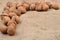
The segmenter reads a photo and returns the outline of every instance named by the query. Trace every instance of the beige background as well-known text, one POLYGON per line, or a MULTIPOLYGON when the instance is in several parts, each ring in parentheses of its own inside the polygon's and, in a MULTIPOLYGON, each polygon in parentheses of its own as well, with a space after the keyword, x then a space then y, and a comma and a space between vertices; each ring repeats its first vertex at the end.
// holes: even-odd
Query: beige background
MULTIPOLYGON (((5 35, 1 33, 0 34, 0 40, 60 40, 60 8, 59 10, 49 9, 49 10, 45 12, 41 12, 33 11, 26 12, 26 14, 21 15, 20 19, 21 17, 21 24, 18 24, 16 30, 16 34, 13 36, 5 35)), ((1 14, 3 9, 5 5, 8 1, 15 2, 20 2, 24 0, 1 0, 0 1, 0 14, 1 14)), ((46 0, 49 1, 53 2, 54 1, 59 3, 60 1, 60 0, 46 0)), ((25 0, 25 1, 29 2, 38 1, 40 0, 25 0)), ((1 21, 0 24, 2 24, 1 21)))

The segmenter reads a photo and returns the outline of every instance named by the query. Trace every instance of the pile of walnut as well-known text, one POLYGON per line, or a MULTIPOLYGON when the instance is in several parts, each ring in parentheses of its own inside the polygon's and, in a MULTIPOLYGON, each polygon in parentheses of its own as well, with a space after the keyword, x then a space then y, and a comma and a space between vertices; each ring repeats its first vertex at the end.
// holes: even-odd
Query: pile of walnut
POLYGON ((56 10, 59 9, 59 5, 57 3, 53 2, 54 3, 41 1, 39 2, 28 3, 26 2, 13 2, 13 3, 11 2, 7 2, 6 6, 5 6, 1 15, 1 20, 2 20, 4 25, 0 27, 0 31, 5 34, 6 34, 6 33, 10 35, 14 35, 16 31, 16 26, 19 22, 20 24, 20 15, 25 13, 30 10, 41 11, 47 11, 47 10, 52 8, 56 10))

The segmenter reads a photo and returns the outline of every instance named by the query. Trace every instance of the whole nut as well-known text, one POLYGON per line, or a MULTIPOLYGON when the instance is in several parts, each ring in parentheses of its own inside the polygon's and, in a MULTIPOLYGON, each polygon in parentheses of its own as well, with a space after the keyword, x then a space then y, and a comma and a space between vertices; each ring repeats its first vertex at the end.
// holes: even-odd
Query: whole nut
POLYGON ((9 13, 9 10, 3 10, 2 14, 3 13, 9 13))
POLYGON ((29 3, 25 2, 23 2, 22 6, 27 10, 29 10, 29 3))
POLYGON ((10 17, 15 16, 17 16, 15 12, 10 12, 9 15, 10 17))
POLYGON ((17 24, 14 20, 10 20, 7 24, 8 26, 13 23, 16 25, 17 24))
POLYGON ((20 2, 17 3, 17 8, 23 5, 22 4, 21 2, 20 2))
POLYGON ((51 7, 56 10, 59 9, 59 5, 57 3, 53 2, 51 7))
POLYGON ((43 4, 46 2, 44 0, 39 0, 41 1, 38 3, 43 4))
POLYGON ((44 0, 40 0, 40 2, 38 2, 42 5, 46 3, 45 2, 44 0))
POLYGON ((36 3, 31 3, 30 6, 30 10, 35 10, 36 5, 34 4, 36 3))
POLYGON ((2 19, 4 24, 5 24, 9 23, 7 22, 10 21, 10 17, 6 16, 5 15, 2 19))
POLYGON ((21 11, 21 15, 22 14, 26 13, 26 9, 22 6, 20 6, 19 8, 18 6, 18 11, 21 11))
POLYGON ((16 24, 14 23, 12 23, 7 26, 14 26, 12 27, 16 28, 16 24))
POLYGON ((49 7, 50 9, 52 5, 52 3, 51 2, 46 2, 46 3, 49 7))
POLYGON ((16 22, 19 23, 20 23, 20 17, 19 16, 15 16, 16 18, 16 22))
POLYGON ((12 36, 13 35, 15 34, 16 30, 12 25, 9 25, 7 31, 8 35, 12 36))
POLYGON ((18 16, 14 16, 13 15, 12 20, 15 20, 17 24, 20 23, 20 17, 18 16))
POLYGON ((13 11, 17 8, 15 7, 12 7, 8 10, 11 12, 15 12, 13 11))
POLYGON ((8 33, 7 32, 7 26, 3 25, 1 26, 0 27, 0 31, 4 34, 8 33))
POLYGON ((1 16, 8 16, 8 13, 2 13, 1 16))
POLYGON ((43 4, 42 9, 43 11, 47 11, 49 8, 50 7, 46 4, 43 4))
POLYGON ((10 8, 12 3, 13 2, 7 2, 6 6, 10 8))
POLYGON ((11 5, 11 7, 17 7, 17 2, 13 2, 11 5))
POLYGON ((4 7, 4 10, 9 10, 9 7, 5 6, 7 7, 4 7))
POLYGON ((16 9, 12 12, 15 12, 17 16, 20 16, 21 15, 21 11, 19 11, 16 9))
POLYGON ((42 6, 39 4, 37 4, 35 10, 40 11, 42 10, 42 6))

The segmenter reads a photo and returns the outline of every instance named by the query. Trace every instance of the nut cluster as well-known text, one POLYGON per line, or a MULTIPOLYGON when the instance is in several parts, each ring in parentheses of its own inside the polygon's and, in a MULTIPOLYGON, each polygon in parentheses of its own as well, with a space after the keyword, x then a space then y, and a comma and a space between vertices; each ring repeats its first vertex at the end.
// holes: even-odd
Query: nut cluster
POLYGON ((6 33, 10 35, 14 35, 16 31, 16 25, 20 23, 21 22, 20 19, 20 15, 25 13, 30 10, 41 11, 47 11, 47 10, 52 8, 56 10, 59 9, 59 5, 57 3, 53 2, 54 3, 41 1, 39 2, 35 2, 28 4, 30 3, 24 2, 12 2, 14 3, 10 2, 7 2, 6 6, 5 6, 1 15, 1 20, 2 20, 4 25, 0 27, 0 31, 5 34, 6 34, 6 33))

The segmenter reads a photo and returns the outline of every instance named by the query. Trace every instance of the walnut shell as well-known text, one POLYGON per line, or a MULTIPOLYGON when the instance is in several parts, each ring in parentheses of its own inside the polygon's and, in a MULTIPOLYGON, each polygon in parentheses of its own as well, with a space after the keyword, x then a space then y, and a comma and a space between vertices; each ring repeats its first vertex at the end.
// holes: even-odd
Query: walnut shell
POLYGON ((12 3, 13 2, 7 2, 6 6, 10 8, 12 3))
POLYGON ((53 2, 51 7, 56 10, 60 9, 59 8, 59 5, 57 3, 53 2))
POLYGON ((2 13, 1 16, 8 16, 8 13, 2 13))
POLYGON ((16 24, 14 23, 12 23, 7 26, 14 26, 12 27, 16 28, 16 24))
POLYGON ((39 11, 42 10, 42 6, 39 4, 37 4, 35 10, 39 11))
POLYGON ((46 3, 45 2, 44 0, 40 0, 40 2, 38 2, 42 5, 46 3))
POLYGON ((29 3, 25 2, 23 2, 22 6, 27 10, 29 10, 29 3))
POLYGON ((13 35, 15 34, 16 30, 12 25, 9 25, 7 31, 8 35, 12 36, 13 35))
POLYGON ((20 17, 19 16, 15 16, 16 18, 16 22, 19 23, 20 23, 20 17))
POLYGON ((17 23, 13 20, 11 20, 7 23, 8 27, 9 25, 14 23, 16 26, 17 23))
POLYGON ((18 16, 14 16, 13 15, 12 20, 15 20, 17 24, 20 23, 20 17, 18 16))
POLYGON ((3 13, 9 13, 9 10, 3 10, 2 14, 3 13))
POLYGON ((23 5, 21 4, 23 3, 19 2, 17 3, 17 7, 19 7, 23 5))
POLYGON ((46 4, 43 4, 42 9, 43 11, 47 11, 49 8, 50 7, 46 4))
POLYGON ((16 8, 14 11, 18 17, 19 16, 21 15, 21 11, 18 11, 16 8))
POLYGON ((4 7, 4 10, 9 10, 9 7, 5 6, 7 7, 4 7))
POLYGON ((50 2, 46 2, 46 3, 49 7, 50 9, 52 4, 51 2, 50 2))
POLYGON ((30 6, 30 10, 35 10, 36 5, 33 3, 31 3, 30 6))
POLYGON ((9 24, 11 25, 15 28, 16 28, 16 24, 12 23, 13 24, 9 24))
POLYGON ((17 7, 17 2, 13 2, 11 5, 11 7, 17 7))
POLYGON ((13 11, 16 10, 16 7, 12 7, 8 10, 11 12, 15 12, 13 11))
POLYGON ((4 24, 8 23, 9 20, 10 22, 10 17, 6 16, 5 15, 2 19, 4 24))
POLYGON ((19 8, 18 6, 18 11, 21 11, 21 15, 22 14, 26 13, 26 9, 22 6, 20 6, 19 8))
POLYGON ((7 26, 3 25, 1 26, 0 27, 0 31, 4 34, 8 33, 7 32, 7 26))
POLYGON ((10 17, 15 16, 17 16, 16 13, 12 12, 10 12, 9 15, 10 17))

